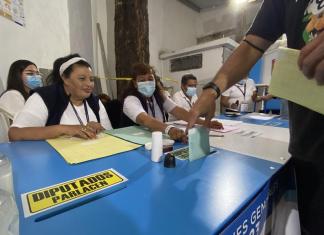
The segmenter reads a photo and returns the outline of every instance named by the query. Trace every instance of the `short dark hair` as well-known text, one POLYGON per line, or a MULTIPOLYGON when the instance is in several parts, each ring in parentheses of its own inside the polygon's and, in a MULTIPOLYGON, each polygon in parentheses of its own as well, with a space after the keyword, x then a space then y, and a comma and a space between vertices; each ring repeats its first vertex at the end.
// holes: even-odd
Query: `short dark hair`
POLYGON ((186 85, 189 80, 196 80, 197 82, 197 78, 192 74, 186 74, 182 76, 181 83, 182 85, 186 85))
POLYGON ((8 74, 7 81, 7 90, 16 90, 20 92, 25 99, 26 101, 29 96, 29 94, 25 91, 24 84, 22 78, 22 73, 29 65, 33 65, 36 67, 35 63, 32 62, 28 60, 17 60, 11 64, 8 74))
POLYGON ((136 63, 132 65, 132 72, 131 77, 134 79, 136 79, 137 76, 142 75, 148 74, 150 73, 154 74, 154 72, 151 66, 147 64, 143 63, 136 63))
MULTIPOLYGON (((47 80, 47 84, 62 83, 63 83, 63 81, 60 75, 60 71, 59 71, 62 64, 75 57, 82 57, 78 54, 76 53, 63 57, 61 57, 55 60, 53 64, 53 68, 52 72, 48 75, 47 80)), ((69 66, 63 73, 63 75, 68 78, 73 70, 73 65, 77 64, 78 65, 87 67, 91 68, 91 65, 87 62, 83 60, 81 60, 69 66)))

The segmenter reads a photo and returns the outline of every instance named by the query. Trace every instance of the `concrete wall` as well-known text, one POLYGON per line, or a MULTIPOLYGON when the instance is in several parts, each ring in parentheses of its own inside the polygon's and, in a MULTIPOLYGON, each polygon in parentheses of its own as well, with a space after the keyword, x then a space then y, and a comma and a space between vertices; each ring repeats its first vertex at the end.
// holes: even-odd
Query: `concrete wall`
POLYGON ((23 27, 3 17, 0 17, 0 30, 1 34, 0 41, 0 76, 3 83, 6 84, 8 70, 12 62, 18 59, 27 59, 32 61, 37 64, 38 67, 51 68, 54 60, 59 57, 70 53, 70 38, 68 5, 67 0, 44 1, 42 0, 24 0, 24 12, 27 26, 23 27))

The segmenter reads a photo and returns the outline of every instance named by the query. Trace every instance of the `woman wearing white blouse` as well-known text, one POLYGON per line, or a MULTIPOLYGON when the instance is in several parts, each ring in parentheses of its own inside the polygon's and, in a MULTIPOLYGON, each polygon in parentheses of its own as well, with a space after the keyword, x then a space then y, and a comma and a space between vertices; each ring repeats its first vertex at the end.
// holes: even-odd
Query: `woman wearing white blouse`
MULTIPOLYGON (((166 113, 170 113, 178 119, 187 121, 189 118, 189 112, 175 104, 170 98, 165 96, 163 90, 160 86, 160 84, 156 82, 152 68, 148 65, 140 63, 134 65, 132 69, 132 80, 124 95, 123 110, 124 115, 122 120, 125 125, 139 124, 148 128, 153 131, 161 131, 169 135, 171 139, 177 140, 186 141, 186 135, 184 131, 173 126, 165 123, 167 120, 166 113)), ((222 124, 216 121, 212 121, 209 125, 213 128, 222 128, 222 124)), ((204 120, 198 120, 197 124, 204 124, 204 120)))
POLYGON ((111 124, 104 107, 97 97, 92 94, 94 83, 91 67, 88 62, 77 54, 57 59, 54 63, 53 70, 51 76, 53 84, 49 86, 37 89, 34 92, 27 101, 23 109, 15 118, 9 132, 9 136, 10 140, 36 140, 54 138, 58 137, 62 135, 74 136, 87 139, 96 138, 96 134, 104 129, 111 129, 111 124))

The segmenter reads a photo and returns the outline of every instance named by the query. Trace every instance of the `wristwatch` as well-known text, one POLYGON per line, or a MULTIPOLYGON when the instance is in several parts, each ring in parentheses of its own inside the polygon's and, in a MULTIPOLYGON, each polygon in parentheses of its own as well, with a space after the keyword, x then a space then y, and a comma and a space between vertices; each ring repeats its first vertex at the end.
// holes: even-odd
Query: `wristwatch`
POLYGON ((221 95, 221 92, 218 86, 213 82, 210 82, 206 84, 203 88, 203 90, 211 88, 211 89, 215 90, 217 94, 216 99, 221 95))

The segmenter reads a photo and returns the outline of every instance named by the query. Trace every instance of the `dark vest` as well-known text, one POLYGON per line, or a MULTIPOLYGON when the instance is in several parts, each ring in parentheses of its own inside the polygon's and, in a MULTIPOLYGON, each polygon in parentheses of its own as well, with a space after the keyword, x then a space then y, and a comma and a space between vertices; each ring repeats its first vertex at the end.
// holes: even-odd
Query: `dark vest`
MULTIPOLYGON (((48 118, 46 124, 46 126, 56 125, 60 123, 61 118, 69 103, 69 96, 66 94, 62 84, 54 84, 52 85, 38 88, 32 91, 31 94, 35 92, 39 94, 43 100, 47 107, 48 111, 48 118)), ((99 111, 99 99, 95 95, 91 94, 86 100, 88 104, 94 113, 96 117, 98 122, 100 122, 99 111)))
MULTIPOLYGON (((154 93, 154 96, 163 116, 163 122, 167 122, 168 116, 164 111, 163 106, 163 101, 158 94, 156 90, 154 93)), ((128 96, 133 96, 137 97, 140 101, 145 111, 148 113, 148 107, 146 101, 146 100, 138 91, 134 91, 130 93, 125 97, 125 98, 128 96)), ((122 112, 121 122, 121 126, 124 127, 136 125, 138 125, 139 124, 135 123, 130 119, 122 112)), ((123 102, 124 104, 124 101, 123 102)))

